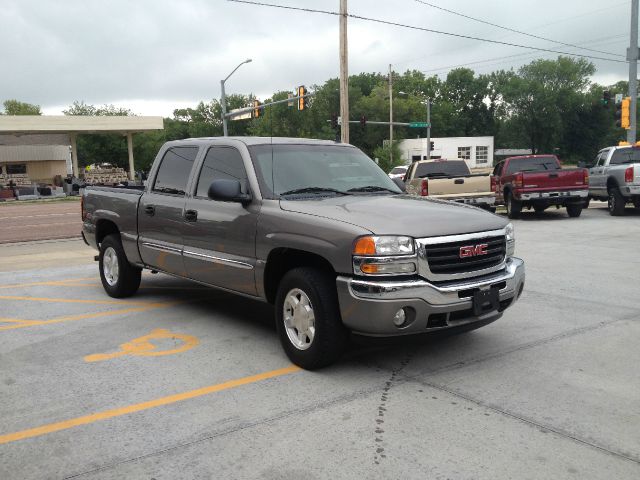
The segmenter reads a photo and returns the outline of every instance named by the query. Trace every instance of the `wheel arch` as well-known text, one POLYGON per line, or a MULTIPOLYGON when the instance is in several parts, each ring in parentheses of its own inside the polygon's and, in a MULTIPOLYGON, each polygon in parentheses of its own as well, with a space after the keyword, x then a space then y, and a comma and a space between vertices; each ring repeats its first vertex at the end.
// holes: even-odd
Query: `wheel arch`
POLYGON ((103 241, 105 237, 112 234, 116 234, 120 235, 120 231, 117 225, 113 221, 106 219, 99 219, 96 224, 96 235, 95 233, 96 241, 96 245, 99 245, 103 241))
POLYGON ((328 272, 334 276, 336 275, 334 268, 328 260, 321 255, 308 251, 283 247, 273 249, 269 254, 266 263, 264 275, 264 290, 267 301, 272 304, 275 302, 277 292, 280 281, 288 271, 294 268, 301 267, 313 267, 328 272))

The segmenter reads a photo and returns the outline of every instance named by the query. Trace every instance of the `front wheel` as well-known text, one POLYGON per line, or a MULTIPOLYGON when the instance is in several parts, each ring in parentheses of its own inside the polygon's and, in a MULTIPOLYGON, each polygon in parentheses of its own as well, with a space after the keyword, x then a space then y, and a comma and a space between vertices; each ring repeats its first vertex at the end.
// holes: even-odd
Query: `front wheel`
POLYGON ((583 204, 581 203, 577 203, 579 204, 570 204, 566 205, 566 209, 569 216, 569 217, 576 218, 580 216, 582 212, 583 208, 583 204))
POLYGON ((519 218, 522 208, 522 203, 514 199, 511 192, 507 192, 505 195, 505 199, 507 214, 508 218, 513 219, 519 218))
POLYGON ((338 303, 335 281, 332 275, 315 268, 302 267, 291 270, 283 277, 278 288, 275 307, 276 325, 282 346, 290 360, 300 367, 311 370, 326 366, 338 360, 346 348, 348 337, 348 332, 342 323, 338 303))
POLYGON ((615 216, 620 216, 624 215, 626 202, 624 198, 617 187, 612 187, 609 191, 608 204, 608 208, 610 215, 615 216))
POLYGON ((115 298, 121 298, 130 296, 136 293, 140 285, 141 279, 141 269, 130 264, 127 259, 119 235, 112 234, 105 237, 100 245, 99 264, 100 277, 104 288, 108 295, 115 298))

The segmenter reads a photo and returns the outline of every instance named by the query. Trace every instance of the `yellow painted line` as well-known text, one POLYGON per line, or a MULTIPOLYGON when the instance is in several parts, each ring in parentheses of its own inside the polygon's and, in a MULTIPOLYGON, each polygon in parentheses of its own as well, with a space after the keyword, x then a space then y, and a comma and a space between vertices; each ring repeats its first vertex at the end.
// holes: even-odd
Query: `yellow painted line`
POLYGON ((5 323, 16 323, 24 325, 32 325, 35 321, 37 324, 37 321, 29 320, 18 319, 8 318, 0 318, 0 323, 4 322, 5 323))
POLYGON ((46 325, 92 318, 136 312, 143 312, 152 309, 172 306, 183 302, 175 301, 177 302, 171 302, 151 304, 145 306, 101 312, 65 316, 47 320, 32 320, 34 321, 24 320, 25 323, 20 323, 13 325, 0 326, 0 331, 9 330, 34 326, 46 325))
POLYGON ((41 302, 64 303, 96 304, 131 305, 149 305, 151 302, 135 301, 107 300, 75 299, 41 297, 17 296, 0 296, 0 300, 9 300, 30 301, 41 302))
POLYGON ((60 281, 52 281, 34 282, 18 284, 0 285, 0 289, 5 289, 26 287, 33 286, 67 285, 68 283, 73 282, 89 280, 95 280, 95 277, 88 277, 84 278, 77 278, 68 280, 60 281))
POLYGON ((291 366, 217 384, 140 403, 92 414, 16 432, 0 435, 0 444, 4 444, 35 437, 92 423, 116 417, 130 414, 198 397, 223 391, 296 372, 300 370, 296 365, 291 366))

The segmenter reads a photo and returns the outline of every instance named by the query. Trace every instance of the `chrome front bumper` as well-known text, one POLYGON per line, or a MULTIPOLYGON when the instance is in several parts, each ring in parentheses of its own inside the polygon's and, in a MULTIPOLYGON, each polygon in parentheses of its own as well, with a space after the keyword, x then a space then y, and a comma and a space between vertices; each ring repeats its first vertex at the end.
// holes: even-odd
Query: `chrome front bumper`
POLYGON ((578 197, 585 200, 588 196, 588 189, 584 190, 560 191, 540 192, 528 193, 524 193, 519 196, 520 200, 552 199, 561 198, 574 197, 578 197))
POLYGON ((434 284, 422 279, 400 281, 356 279, 340 275, 337 279, 337 288, 343 324, 355 333, 373 336, 391 336, 422 333, 449 328, 476 321, 498 319, 505 309, 514 304, 522 292, 525 280, 524 262, 518 258, 512 257, 507 259, 504 270, 473 279, 461 280, 434 284), (499 288, 500 308, 476 317, 473 312, 473 292, 486 289, 499 288), (408 309, 413 317, 409 323, 398 328, 393 322, 394 315, 401 308, 408 309))

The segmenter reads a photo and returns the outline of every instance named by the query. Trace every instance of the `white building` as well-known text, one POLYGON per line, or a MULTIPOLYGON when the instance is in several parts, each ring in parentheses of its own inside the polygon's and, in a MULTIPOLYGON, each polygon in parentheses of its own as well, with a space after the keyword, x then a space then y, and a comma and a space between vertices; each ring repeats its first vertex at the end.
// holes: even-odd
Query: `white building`
MULTIPOLYGON (((431 152, 431 159, 438 159, 440 158, 452 160, 459 159, 464 159, 468 164, 470 168, 475 168, 490 167, 493 165, 494 153, 494 137, 489 136, 485 137, 459 137, 431 138, 433 145, 431 152)), ((399 142, 399 147, 401 151, 403 160, 407 164, 417 160, 422 160, 427 158, 427 138, 420 138, 418 139, 407 139, 399 142)))

